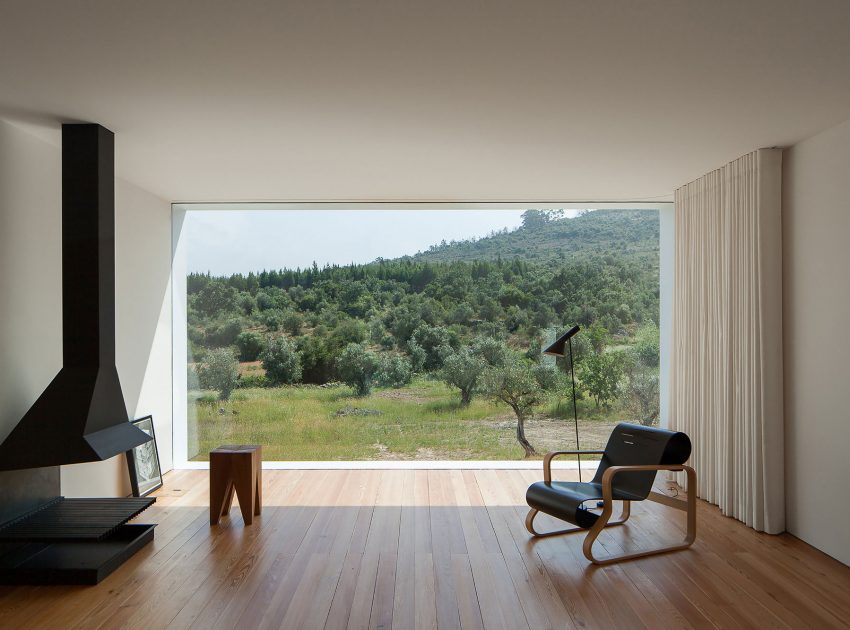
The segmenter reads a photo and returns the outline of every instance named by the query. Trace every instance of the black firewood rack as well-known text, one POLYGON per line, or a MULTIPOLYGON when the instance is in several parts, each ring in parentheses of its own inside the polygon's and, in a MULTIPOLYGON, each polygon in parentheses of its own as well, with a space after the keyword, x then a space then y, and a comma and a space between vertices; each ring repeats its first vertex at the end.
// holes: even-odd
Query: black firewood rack
POLYGON ((0 584, 10 585, 25 584, 97 584, 153 539, 155 525, 127 523, 155 502, 155 498, 70 498, 58 497, 33 511, 0 526, 0 584))

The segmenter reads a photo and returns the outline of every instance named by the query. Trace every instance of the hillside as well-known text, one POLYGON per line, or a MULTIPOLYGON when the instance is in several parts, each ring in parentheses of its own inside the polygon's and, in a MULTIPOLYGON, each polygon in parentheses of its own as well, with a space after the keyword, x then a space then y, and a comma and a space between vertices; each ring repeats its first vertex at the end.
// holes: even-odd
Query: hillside
POLYGON ((380 259, 369 264, 272 270, 220 277, 194 273, 187 276, 189 361, 202 360, 213 349, 232 349, 245 364, 258 360, 271 343, 284 345, 295 375, 288 381, 322 384, 340 379, 338 364, 344 350, 351 344, 364 344, 389 361, 400 361, 402 372, 438 373, 448 349, 456 351, 482 338, 499 340, 524 351, 539 348, 544 331, 577 323, 584 327, 597 326, 600 341, 612 334, 628 342, 643 328, 656 326, 658 315, 658 214, 644 211, 594 211, 571 219, 533 210, 525 212, 521 228, 475 240, 441 244, 414 255, 391 260, 380 259))
POLYGON ((656 211, 630 210, 597 210, 584 213, 574 218, 553 219, 541 212, 526 213, 523 226, 513 231, 497 233, 477 240, 444 242, 408 258, 431 263, 522 258, 526 261, 580 260, 591 254, 615 254, 654 262, 658 255, 659 237, 659 217, 656 211))

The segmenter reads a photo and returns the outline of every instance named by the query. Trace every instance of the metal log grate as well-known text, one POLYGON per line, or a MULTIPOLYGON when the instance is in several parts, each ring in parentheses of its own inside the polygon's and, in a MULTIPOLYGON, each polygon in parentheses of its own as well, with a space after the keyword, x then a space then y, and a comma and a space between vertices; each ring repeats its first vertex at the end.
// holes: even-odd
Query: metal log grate
POLYGON ((153 504, 156 499, 151 497, 134 498, 68 499, 61 497, 56 500, 29 514, 0 528, 0 540, 29 541, 100 540, 153 504))

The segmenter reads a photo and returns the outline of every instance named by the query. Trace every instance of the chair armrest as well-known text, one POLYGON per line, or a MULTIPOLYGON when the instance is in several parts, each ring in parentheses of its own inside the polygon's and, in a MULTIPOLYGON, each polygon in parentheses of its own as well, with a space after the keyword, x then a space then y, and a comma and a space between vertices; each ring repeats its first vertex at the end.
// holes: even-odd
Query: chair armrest
POLYGON ((556 457, 562 455, 601 455, 605 452, 601 450, 586 450, 582 451, 578 450, 570 450, 568 451, 559 451, 547 453, 544 457, 543 461, 544 477, 544 483, 551 483, 551 461, 556 457))
POLYGON ((695 471, 692 467, 685 465, 623 465, 609 467, 604 473, 601 481, 603 493, 603 500, 606 504, 610 504, 613 500, 613 479, 615 475, 621 472, 672 471, 682 471, 686 472, 688 479, 688 503, 695 501, 696 491, 696 475, 695 471))

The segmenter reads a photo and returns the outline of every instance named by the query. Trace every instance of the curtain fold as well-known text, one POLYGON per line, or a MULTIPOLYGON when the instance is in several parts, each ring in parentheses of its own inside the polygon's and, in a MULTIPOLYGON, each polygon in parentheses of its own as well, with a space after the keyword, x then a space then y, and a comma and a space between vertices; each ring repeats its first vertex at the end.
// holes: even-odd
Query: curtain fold
POLYGON ((744 156, 678 189, 675 193, 675 266, 670 399, 670 427, 690 434, 694 447, 691 461, 698 474, 698 496, 719 506, 724 514, 735 518, 760 531, 779 533, 785 529, 782 353, 781 244, 781 150, 764 148, 744 156))

